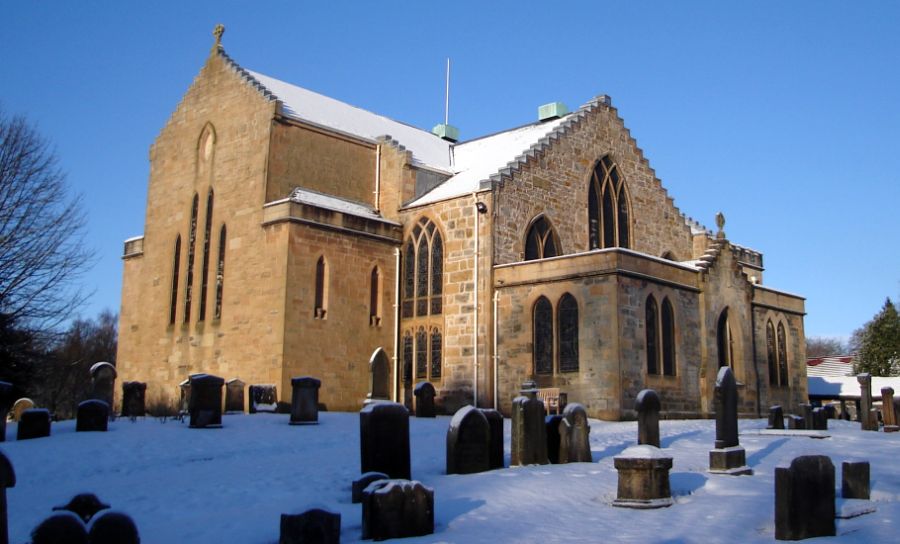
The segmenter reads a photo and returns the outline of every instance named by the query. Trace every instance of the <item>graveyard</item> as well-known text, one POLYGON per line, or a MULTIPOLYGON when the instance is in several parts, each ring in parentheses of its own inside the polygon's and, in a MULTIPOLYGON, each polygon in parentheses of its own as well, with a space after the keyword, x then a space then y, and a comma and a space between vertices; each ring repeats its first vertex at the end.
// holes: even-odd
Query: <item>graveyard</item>
MULTIPOLYGON (((710 473, 710 451, 719 446, 715 420, 659 421, 659 451, 672 459, 670 474, 671 506, 654 509, 616 508, 617 482, 615 458, 638 443, 638 423, 589 420, 591 461, 512 467, 511 420, 503 419, 504 468, 471 474, 447 474, 447 438, 452 416, 409 418, 410 476, 434 491, 434 534, 403 540, 410 542, 596 542, 600 541, 685 542, 773 542, 775 535, 775 471, 802 455, 828 455, 835 468, 837 514, 870 513, 836 521, 836 536, 827 540, 845 542, 894 541, 900 512, 900 475, 893 467, 899 434, 863 431, 859 422, 829 420, 826 432, 766 434, 766 419, 739 420, 739 440, 752 475, 736 475, 710 473), (869 501, 841 499, 841 463, 864 460, 871 463, 871 495, 869 501)), ((315 425, 291 425, 289 413, 224 414, 219 428, 191 428, 188 419, 163 421, 151 417, 119 418, 108 422, 107 432, 76 432, 76 421, 53 422, 50 437, 16 441, 18 423, 8 423, 5 443, 0 447, 15 468, 16 486, 7 489, 10 543, 28 543, 31 530, 77 493, 92 492, 115 511, 130 514, 139 528, 142 542, 278 543, 280 515, 318 508, 341 514, 341 542, 362 540, 362 506, 351 502, 351 482, 360 476, 360 413, 320 412, 315 425)))

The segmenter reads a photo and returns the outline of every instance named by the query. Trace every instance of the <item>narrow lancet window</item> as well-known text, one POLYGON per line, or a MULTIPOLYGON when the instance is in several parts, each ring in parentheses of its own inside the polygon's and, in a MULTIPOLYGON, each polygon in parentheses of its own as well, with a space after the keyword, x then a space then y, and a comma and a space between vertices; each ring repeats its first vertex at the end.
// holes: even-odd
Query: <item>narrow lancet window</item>
POLYGON ((540 374, 548 374, 553 372, 553 312, 551 302, 546 298, 541 296, 535 304, 533 312, 533 360, 535 373, 540 374))
POLYGON ((442 374, 442 335, 438 329, 434 328, 431 333, 431 379, 433 380, 440 379, 442 374))
POLYGON ((662 344, 663 375, 674 376, 676 373, 674 321, 674 313, 673 308, 668 298, 664 298, 662 305, 661 320, 662 344))
POLYGON ((198 195, 194 194, 191 211, 191 220, 189 230, 188 252, 184 308, 184 323, 190 322, 192 300, 193 274, 198 211, 199 204, 198 195))
POLYGON ((314 317, 318 319, 322 319, 326 318, 328 289, 327 281, 327 265, 323 255, 318 260, 316 265, 315 288, 315 298, 314 317))
POLYGON ((717 329, 717 340, 718 362, 719 367, 732 366, 733 362, 733 345, 728 315, 728 310, 727 308, 722 311, 718 320, 717 329))
POLYGON ((199 314, 198 321, 204 321, 206 316, 206 306, 208 286, 209 253, 211 241, 211 233, 213 206, 213 192, 211 188, 208 194, 204 233, 203 252, 201 274, 201 295, 199 305, 199 314))
POLYGON ((778 326, 777 336, 778 338, 778 360, 780 385, 785 386, 789 385, 788 384, 787 359, 786 334, 784 325, 781 321, 778 326))
POLYGON ((216 289, 215 312, 215 319, 220 319, 222 315, 223 292, 224 286, 225 256, 227 232, 225 224, 223 224, 220 230, 217 265, 216 270, 216 289))
POLYGON ((579 368, 578 339, 578 305, 576 300, 572 295, 567 293, 560 299, 558 307, 559 353, 559 372, 577 372, 579 368))
POLYGON ((428 348, 426 331, 423 329, 419 329, 416 334, 416 379, 427 379, 427 362, 428 348))
POLYGON ((179 234, 176 239, 174 247, 172 278, 170 304, 170 309, 169 324, 171 325, 175 323, 176 319, 177 303, 178 287, 180 267, 181 235, 179 234))
POLYGON ((774 325, 771 320, 768 320, 766 326, 766 339, 767 355, 769 375, 769 381, 771 385, 778 385, 779 381, 779 368, 777 354, 777 348, 774 325))
POLYGON ((645 304, 646 353, 647 359, 647 374, 659 374, 658 313, 658 307, 655 299, 651 294, 648 298, 645 304))

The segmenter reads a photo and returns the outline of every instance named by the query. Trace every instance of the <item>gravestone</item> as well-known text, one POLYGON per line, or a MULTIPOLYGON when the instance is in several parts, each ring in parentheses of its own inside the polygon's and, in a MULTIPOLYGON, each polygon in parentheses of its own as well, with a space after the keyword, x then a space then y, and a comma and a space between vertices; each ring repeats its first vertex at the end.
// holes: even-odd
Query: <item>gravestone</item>
POLYGON ((466 474, 482 472, 490 470, 490 425, 484 413, 468 404, 456 412, 451 420, 447 433, 446 442, 446 474, 466 474))
POLYGON ((800 403, 799 405, 804 422, 806 427, 805 428, 809 430, 814 430, 813 408, 811 404, 807 403, 800 403))
POLYGON ((899 430, 893 399, 894 391, 892 387, 884 387, 881 389, 882 401, 882 413, 884 426, 883 428, 884 432, 895 432, 899 430))
POLYGON ((113 399, 115 384, 115 380, 117 376, 116 368, 111 364, 107 362, 98 362, 90 367, 90 372, 92 383, 92 389, 91 398, 104 401, 111 407, 113 404, 113 399))
POLYGON ((51 509, 54 511, 68 511, 78 516, 84 523, 88 523, 96 514, 102 510, 109 509, 110 505, 102 502, 94 493, 81 493, 72 497, 67 504, 55 506, 51 509))
POLYGON ((20 418, 17 431, 17 440, 22 440, 46 437, 50 436, 51 427, 50 412, 46 409, 41 409, 33 408, 24 411, 20 418))
POLYGON ((802 430, 806 429, 806 425, 805 421, 803 417, 792 414, 788 415, 788 428, 792 430, 802 430))
POLYGON ((367 404, 360 412, 360 436, 361 472, 382 472, 395 479, 411 479, 410 462, 409 412, 402 404, 385 402, 367 404))
POLYGON ((225 413, 243 413, 245 404, 244 399, 244 390, 246 383, 237 378, 232 379, 227 381, 225 387, 225 413))
POLYGON ((860 407, 858 415, 861 423, 861 429, 865 431, 878 431, 878 423, 872 412, 871 378, 871 374, 867 373, 862 373, 857 375, 857 380, 860 386, 860 407))
POLYGON ((196 374, 191 376, 190 384, 191 388, 189 411, 191 428, 209 428, 222 427, 222 390, 224 383, 224 379, 217 376, 205 374, 196 374))
POLYGON ((369 361, 369 366, 370 386, 366 401, 369 402, 389 399, 390 371, 390 360, 383 348, 379 347, 373 353, 369 361))
POLYGON ((108 404, 101 400, 91 399, 80 402, 78 405, 77 411, 76 432, 106 432, 108 429, 108 424, 110 409, 108 404))
POLYGON ((415 417, 432 418, 436 416, 435 404, 434 400, 436 395, 435 387, 429 382, 420 382, 414 387, 415 405, 415 417))
POLYGON ((774 405, 769 408, 769 413, 767 429, 784 429, 784 421, 783 410, 780 405, 774 405))
POLYGON ((0 381, 0 442, 5 441, 7 417, 12 403, 13 385, 7 382, 0 381))
POLYGON ((292 395, 290 421, 291 425, 318 424, 318 395, 321 384, 320 380, 310 377, 295 377, 291 379, 292 389, 292 395))
POLYGON ((138 529, 132 518, 122 512, 107 512, 93 519, 88 527, 88 531, 90 544, 140 544, 140 539, 138 529))
POLYGON ((248 390, 249 400, 249 413, 253 414, 258 412, 269 413, 277 413, 278 405, 277 387, 273 384, 254 384, 249 386, 248 390))
POLYGON ((311 509, 299 514, 281 514, 279 544, 308 544, 312 543, 325 544, 339 544, 340 540, 341 514, 320 509, 311 509))
POLYGON ((835 536, 835 482, 834 467, 829 457, 820 455, 796 457, 791 463, 790 468, 779 467, 775 469, 775 539, 780 540, 798 540, 823 536, 835 536))
MULTIPOLYGON (((832 404, 828 404, 823 407, 825 411, 827 419, 837 419, 837 412, 835 406, 832 404)), ((895 414, 897 413, 895 407, 895 414)))
POLYGON ((34 408, 35 406, 34 402, 28 398, 19 398, 13 405, 10 412, 12 421, 16 422, 20 421, 22 414, 27 410, 34 408))
POLYGON ((189 413, 191 390, 190 377, 179 384, 180 392, 180 407, 179 409, 180 413, 185 414, 189 413))
POLYGON ((362 539, 382 540, 428 535, 434 533, 434 490, 417 481, 401 480, 380 480, 369 485, 363 493, 362 508, 362 539))
POLYGON ((657 393, 651 389, 644 389, 638 393, 635 402, 635 409, 638 415, 638 445, 645 444, 660 448, 659 420, 659 413, 661 408, 661 404, 657 393))
POLYGON ((351 502, 355 504, 361 502, 363 492, 367 486, 376 481, 390 479, 389 475, 379 472, 368 472, 363 474, 357 479, 352 482, 351 491, 352 495, 351 502))
POLYGON ((559 425, 560 444, 559 451, 559 463, 584 462, 593 462, 589 439, 590 429, 585 408, 580 403, 568 403, 563 412, 563 418, 559 425))
POLYGON ((8 511, 6 493, 6 489, 15 487, 16 483, 16 476, 12 464, 4 453, 0 450, 0 544, 9 544, 8 527, 8 511))
POLYGON ((145 416, 146 412, 146 405, 145 401, 147 384, 142 382, 133 381, 123 382, 123 395, 121 411, 122 417, 127 417, 132 418, 145 416))
POLYGON ((827 416, 825 411, 822 407, 817 407, 812 410, 812 430, 828 430, 827 421, 827 416))
POLYGON ((503 424, 503 417, 499 411, 491 409, 479 409, 485 416, 489 424, 490 431, 489 450, 489 467, 491 470, 499 468, 504 468, 504 447, 503 424))
POLYGON ((547 442, 547 455, 549 463, 554 464, 558 464, 566 461, 561 461, 559 455, 561 440, 559 427, 563 417, 561 414, 551 414, 545 416, 545 434, 547 442))
POLYGON ((548 464, 544 403, 537 398, 536 382, 528 381, 523 384, 520 396, 516 397, 512 402, 511 443, 511 465, 517 465, 548 464))
POLYGON ((870 500, 870 465, 868 461, 853 462, 847 461, 842 462, 842 480, 841 497, 848 499, 859 499, 870 500))
POLYGON ((88 544, 89 540, 87 531, 83 522, 71 513, 65 512, 52 515, 39 524, 31 533, 31 544, 88 544))
POLYGON ((618 474, 617 496, 612 506, 645 509, 666 507, 673 504, 670 487, 669 472, 673 464, 673 459, 662 450, 652 445, 636 445, 628 448, 619 455, 614 457, 614 464, 618 474))
POLYGON ((744 448, 739 445, 738 434, 738 402, 737 385, 730 367, 725 366, 719 369, 715 386, 716 431, 715 448, 709 452, 710 465, 709 472, 713 473, 735 475, 752 474, 752 469, 746 465, 746 457, 744 448))

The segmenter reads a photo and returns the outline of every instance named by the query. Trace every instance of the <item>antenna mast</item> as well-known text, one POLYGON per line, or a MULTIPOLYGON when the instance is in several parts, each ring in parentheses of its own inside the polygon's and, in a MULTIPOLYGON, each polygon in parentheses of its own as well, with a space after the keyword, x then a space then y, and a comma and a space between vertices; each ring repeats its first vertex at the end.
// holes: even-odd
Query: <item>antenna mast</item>
POLYGON ((449 124, 449 99, 450 77, 450 57, 447 58, 446 75, 445 103, 445 125, 449 124))

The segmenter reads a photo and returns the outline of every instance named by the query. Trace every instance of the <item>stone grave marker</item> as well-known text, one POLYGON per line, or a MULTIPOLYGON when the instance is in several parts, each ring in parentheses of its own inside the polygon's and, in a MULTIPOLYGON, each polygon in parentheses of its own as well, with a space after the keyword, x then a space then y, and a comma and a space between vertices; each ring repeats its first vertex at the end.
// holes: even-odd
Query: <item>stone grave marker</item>
POLYGON ((40 523, 31 533, 31 544, 89 544, 88 534, 84 523, 76 516, 69 512, 63 512, 52 515, 40 523))
POLYGON ((254 384, 249 386, 248 392, 250 405, 249 409, 249 413, 253 414, 258 412, 269 413, 276 413, 278 406, 277 386, 273 384, 254 384))
POLYGON ((857 375, 857 380, 860 385, 861 394, 860 395, 860 404, 859 417, 861 424, 861 429, 865 431, 878 431, 878 423, 872 412, 871 374, 867 373, 861 373, 857 375))
POLYGON ((563 419, 562 414, 550 414, 545 416, 545 434, 547 442, 547 455, 549 463, 554 464, 564 463, 567 461, 561 461, 559 453, 561 444, 560 429, 560 424, 563 419))
POLYGON ((111 364, 107 362, 98 362, 91 366, 90 372, 92 383, 92 389, 91 398, 104 401, 111 407, 113 404, 113 398, 117 373, 116 368, 111 364))
POLYGON ((499 468, 504 468, 504 448, 503 425, 503 417, 499 411, 491 409, 479 409, 485 416, 489 424, 490 429, 489 452, 489 466, 491 470, 499 468))
POLYGON ((659 413, 661 408, 661 404, 657 393, 651 389, 644 389, 638 393, 635 402, 635 409, 638 414, 638 445, 645 444, 660 448, 659 413))
POLYGON ((12 403, 13 385, 7 382, 0 381, 0 442, 5 441, 7 417, 12 403))
POLYGON ((281 514, 279 544, 307 544, 311 543, 326 544, 340 544, 341 515, 321 509, 311 509, 299 514, 281 514))
POLYGON ((130 516, 120 512, 108 512, 102 514, 91 521, 88 530, 90 544, 140 544, 141 540, 139 535, 138 528, 130 516))
POLYGON ((31 408, 22 412, 19 422, 17 432, 17 440, 22 440, 46 437, 50 436, 51 426, 50 412, 46 409, 31 408))
POLYGON ((490 470, 490 425, 484 414, 476 408, 466 405, 456 412, 451 420, 447 433, 446 442, 446 474, 466 474, 482 472, 490 470))
POLYGON ((8 511, 6 493, 7 488, 15 487, 16 483, 16 476, 12 465, 7 456, 0 450, 0 544, 9 544, 8 527, 8 511))
POLYGON ((847 461, 842 462, 842 481, 841 496, 844 498, 870 500, 870 465, 868 461, 861 461, 857 462, 847 461))
POLYGON ((739 445, 738 434, 738 400, 737 385, 730 367, 720 367, 717 377, 715 388, 716 431, 715 448, 709 452, 710 466, 709 472, 733 475, 752 474, 752 469, 746 465, 746 457, 744 448, 739 445))
POLYGON ((95 399, 91 399, 80 402, 78 406, 77 411, 76 432, 106 432, 108 429, 108 423, 110 411, 109 405, 104 401, 95 399))
POLYGON ((147 384, 142 382, 134 381, 123 382, 123 395, 121 411, 122 417, 127 417, 131 418, 142 417, 146 415, 146 405, 145 401, 147 384))
POLYGON ((820 455, 796 457, 791 463, 790 468, 779 467, 775 469, 775 539, 780 540, 798 540, 823 536, 835 536, 835 482, 834 467, 829 457, 820 455))
POLYGON ((560 445, 559 450, 559 463, 582 462, 593 462, 589 440, 590 428, 586 411, 583 405, 576 403, 568 403, 563 412, 563 418, 559 424, 560 445))
POLYGON ((367 404, 360 412, 360 434, 361 472, 382 472, 395 479, 411 479, 410 462, 409 412, 403 405, 387 401, 367 404))
POLYGON ((522 386, 521 395, 512 400, 511 465, 548 464, 544 403, 537 396, 536 384, 532 381, 527 381, 522 386))
POLYGON ((896 413, 895 412, 893 399, 894 391, 892 387, 884 387, 881 389, 882 401, 882 414, 884 426, 883 428, 884 432, 895 432, 899 430, 896 413))
POLYGON ((797 415, 791 414, 787 416, 788 420, 788 428, 792 430, 802 430, 806 429, 806 424, 804 418, 797 415))
POLYGON ((812 410, 812 430, 828 430, 827 420, 827 416, 824 409, 820 407, 817 407, 812 410))
POLYGON ((784 429, 784 419, 783 410, 780 405, 774 405, 770 407, 769 412, 767 429, 784 429))
POLYGON ((244 398, 245 394, 244 390, 246 383, 236 377, 227 381, 225 385, 225 413, 243 413, 245 404, 244 398))
POLYGON ((209 428, 222 427, 222 391, 225 379, 217 376, 205 374, 196 374, 191 376, 190 384, 191 388, 189 411, 191 428, 209 428))
POLYGON ((295 377, 291 379, 292 389, 292 395, 290 421, 291 425, 318 424, 318 395, 321 384, 320 380, 312 377, 295 377))
POLYGON ((369 485, 363 493, 362 510, 362 539, 382 540, 428 535, 434 533, 434 490, 417 481, 401 480, 380 480, 369 485))
POLYGON ((809 430, 814 430, 813 408, 811 404, 807 403, 800 403, 799 405, 805 425, 805 428, 809 430))
POLYGON ((380 480, 386 480, 391 478, 388 475, 380 472, 368 472, 363 474, 357 479, 353 481, 351 486, 352 498, 351 502, 355 504, 360 503, 362 500, 363 491, 373 482, 380 480))
POLYGON ((636 445, 628 448, 620 454, 614 457, 614 465, 618 473, 617 496, 612 506, 643 509, 667 507, 673 504, 670 487, 669 472, 673 465, 673 458, 665 453, 660 449, 651 445, 636 445))
MULTIPOLYGON (((837 419, 837 412, 835 406, 832 404, 828 404, 823 407, 825 411, 827 419, 837 419)), ((896 413, 896 407, 895 409, 895 415, 896 413)))
POLYGON ((13 422, 17 422, 21 420, 21 415, 27 410, 34 408, 35 406, 34 402, 28 398, 19 398, 13 405, 11 409, 11 418, 13 422))
POLYGON ((436 391, 433 385, 429 382, 420 382, 414 387, 415 405, 415 417, 432 418, 436 417, 435 402, 436 391))
POLYGON ((81 493, 72 497, 67 504, 55 506, 51 509, 54 511, 67 511, 75 514, 86 524, 99 512, 110 508, 110 505, 103 502, 93 493, 81 493))
POLYGON ((369 366, 370 386, 366 401, 368 402, 389 399, 390 373, 390 360, 383 348, 379 347, 373 353, 369 361, 369 366))

